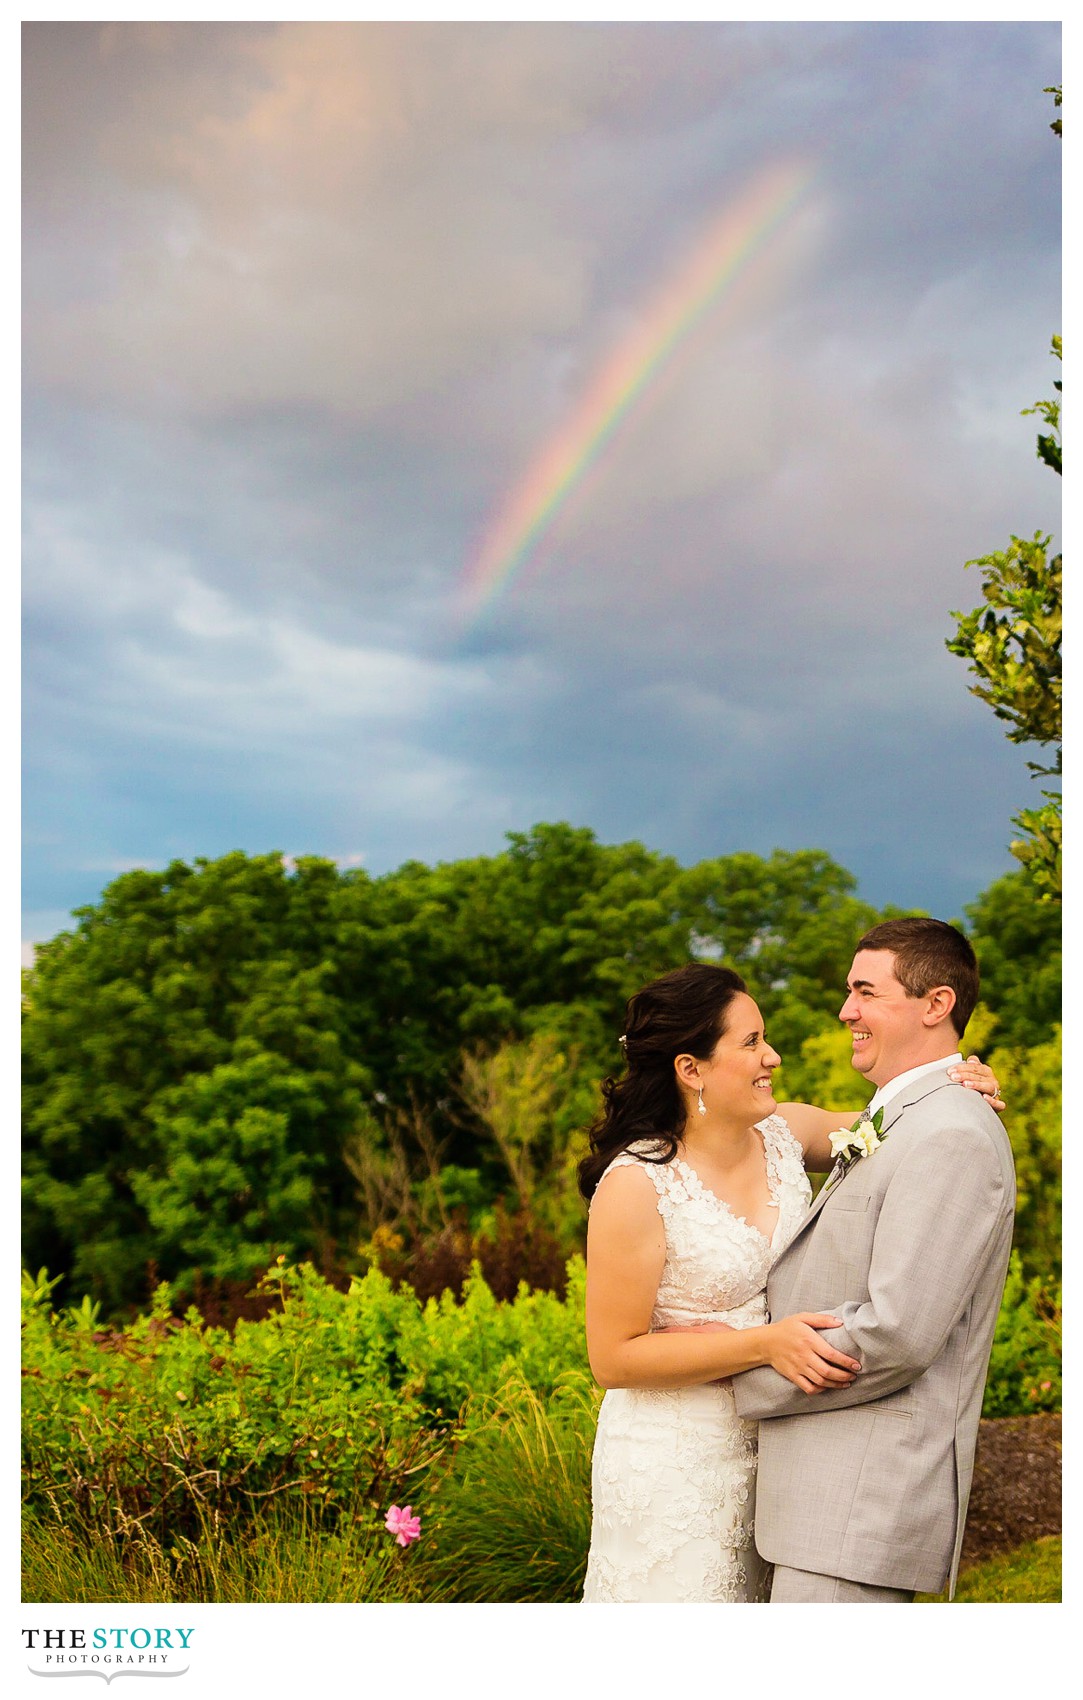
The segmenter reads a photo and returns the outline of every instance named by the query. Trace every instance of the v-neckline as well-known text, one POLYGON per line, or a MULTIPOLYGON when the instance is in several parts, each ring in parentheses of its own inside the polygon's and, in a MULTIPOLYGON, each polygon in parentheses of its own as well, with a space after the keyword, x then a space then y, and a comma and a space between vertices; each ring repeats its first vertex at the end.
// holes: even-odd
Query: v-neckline
POLYGON ((774 1227, 769 1235, 745 1217, 736 1212, 728 1202, 705 1183, 700 1175, 684 1157, 678 1154, 674 1160, 687 1176, 691 1177, 701 1193, 723 1210, 730 1220, 756 1234, 768 1249, 773 1247, 781 1219, 781 1203, 773 1186, 767 1148, 767 1136, 759 1125, 753 1124, 763 1147, 766 1180, 770 1207, 775 1209, 777 1213, 774 1227))

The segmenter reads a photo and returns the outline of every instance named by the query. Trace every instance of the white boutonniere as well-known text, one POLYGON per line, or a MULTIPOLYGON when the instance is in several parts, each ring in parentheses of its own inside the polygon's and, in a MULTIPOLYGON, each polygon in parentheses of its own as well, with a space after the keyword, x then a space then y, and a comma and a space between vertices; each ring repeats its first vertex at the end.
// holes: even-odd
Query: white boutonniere
POLYGON ((855 1161, 872 1155, 884 1141, 886 1135, 882 1134, 883 1110, 881 1106, 871 1118, 862 1117, 849 1128, 841 1129, 830 1135, 830 1148, 833 1158, 842 1160, 842 1173, 846 1172, 855 1161))

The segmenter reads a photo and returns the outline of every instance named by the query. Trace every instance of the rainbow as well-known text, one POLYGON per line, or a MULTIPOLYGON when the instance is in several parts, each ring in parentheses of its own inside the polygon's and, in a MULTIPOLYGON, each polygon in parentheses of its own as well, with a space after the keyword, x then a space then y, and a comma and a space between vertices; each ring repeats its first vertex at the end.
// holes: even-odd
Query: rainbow
POLYGON ((814 166, 793 161, 774 165, 758 174, 734 203, 716 217, 641 318, 636 328, 603 361, 576 407, 538 453, 525 474, 488 521, 477 553, 468 565, 459 586, 459 606, 464 627, 475 625, 528 564, 555 518, 678 349, 740 275, 749 261, 795 208, 816 174, 814 166))

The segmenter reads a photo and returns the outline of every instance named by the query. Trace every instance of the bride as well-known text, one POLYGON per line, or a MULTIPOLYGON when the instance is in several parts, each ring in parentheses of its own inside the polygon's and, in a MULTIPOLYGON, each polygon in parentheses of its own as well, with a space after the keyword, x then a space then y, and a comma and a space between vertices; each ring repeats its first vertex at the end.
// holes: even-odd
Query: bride
MULTIPOLYGON (((770 1576, 753 1543, 757 1424, 737 1417, 729 1376, 768 1363, 808 1394, 852 1383, 861 1365, 823 1340, 819 1331, 841 1325, 834 1315, 807 1312, 772 1323, 765 1312, 767 1268, 799 1225, 812 1197, 806 1171, 832 1168, 829 1135, 860 1114, 774 1102, 770 1080, 781 1059, 767 1042, 759 1010, 736 972, 706 964, 688 964, 647 985, 627 1005, 626 1074, 603 1085, 604 1111, 591 1130, 591 1152, 580 1164, 580 1188, 590 1204, 586 1322, 590 1368, 603 1388, 592 1467, 592 1534, 584 1594, 585 1602, 766 1601, 770 1576)), ((995 1094, 990 1071, 972 1058, 954 1072, 965 1083, 995 1094)))

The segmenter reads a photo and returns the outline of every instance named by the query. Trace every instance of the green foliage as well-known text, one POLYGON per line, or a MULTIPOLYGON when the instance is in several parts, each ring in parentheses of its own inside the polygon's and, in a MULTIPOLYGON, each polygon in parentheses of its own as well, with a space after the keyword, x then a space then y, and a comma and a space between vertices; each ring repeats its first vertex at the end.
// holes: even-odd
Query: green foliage
POLYGON ((1062 1398, 1062 1341, 1060 1285, 1037 1277, 1026 1282, 1019 1254, 1013 1251, 995 1334, 982 1411, 984 1418, 1060 1410, 1062 1398))
POLYGON ((367 1502, 345 1508, 338 1526, 329 1530, 314 1511, 310 1498, 272 1500, 251 1519, 240 1523, 205 1516, 195 1539, 180 1534, 163 1542, 138 1526, 121 1536, 90 1523, 59 1523, 24 1511, 22 1599, 31 1602, 168 1604, 175 1602, 220 1604, 394 1602, 419 1601, 417 1551, 398 1549, 367 1502))
POLYGON ((1047 902, 1060 901, 1062 890, 1062 807, 1060 795, 1042 791, 1046 801, 1040 808, 1023 810, 1012 820, 1022 830, 1023 837, 1011 842, 1010 849, 1031 879, 1041 899, 1047 902))
MULTIPOLYGON (((1054 97, 1054 105, 1059 110, 1062 105, 1062 85, 1045 86, 1043 92, 1051 93, 1054 97)), ((1051 122, 1050 127, 1058 138, 1062 137, 1062 119, 1058 117, 1051 122)))
MULTIPOLYGON (((578 1257, 569 1263, 567 1299, 521 1290, 513 1301, 497 1302, 476 1270, 460 1302, 448 1294, 423 1304, 374 1269, 341 1293, 308 1266, 274 1265, 263 1282, 281 1308, 260 1322, 239 1322, 233 1334, 205 1325, 195 1310, 175 1318, 163 1283, 152 1310, 121 1329, 99 1328, 92 1308, 52 1309, 52 1281, 44 1272, 24 1277, 23 1498, 27 1540, 25 1598, 39 1600, 570 1600, 579 1596, 588 1541, 590 1453, 599 1394, 588 1373, 583 1336, 585 1265, 578 1257), (421 1543, 404 1553, 382 1527, 390 1504, 410 1504, 423 1523, 421 1543)), ((1059 1290, 1026 1279, 1014 1253, 989 1376, 985 1415, 1019 1414, 1060 1407, 1059 1290)))
POLYGON ((571 1373, 545 1401, 521 1375, 512 1376, 494 1395, 473 1404, 452 1467, 436 1495, 432 1545, 421 1554, 420 1579, 427 1600, 499 1603, 571 1603, 581 1597, 590 1537, 590 1461, 599 1395, 586 1372, 571 1373))
POLYGON ((681 910, 690 921, 692 953, 699 959, 723 961, 745 975, 769 1025, 773 1044, 785 1055, 837 1014, 857 938, 878 921, 902 912, 891 907, 878 912, 852 895, 857 881, 821 851, 776 852, 769 859, 743 853, 698 864, 681 875, 677 890, 681 910))
POLYGON ((77 911, 78 927, 43 946, 30 978, 24 1018, 24 1231, 27 1256, 65 1272, 76 1291, 87 1288, 114 1308, 143 1294, 149 1263, 174 1279, 197 1260, 210 1276, 259 1269, 274 1243, 314 1249, 328 1232, 349 1232, 351 1188, 341 1153, 369 1079, 362 1063, 349 1053, 342 1001, 328 988, 332 971, 324 957, 330 901, 340 882, 334 865, 303 857, 289 876, 280 857, 233 854, 214 862, 174 863, 162 873, 128 872, 107 887, 99 904, 77 911))
POLYGON ((1062 567, 1060 555, 1048 559, 1049 537, 1036 532, 1031 541, 1012 536, 1010 548, 965 563, 983 568, 982 590, 987 605, 964 615, 954 610, 952 617, 960 621, 956 637, 946 645, 953 653, 968 659, 980 682, 969 688, 1011 727, 1007 735, 1012 742, 1060 743, 1061 728, 1062 567))
POLYGON ((1036 901, 1033 884, 1020 869, 997 879, 967 911, 969 935, 980 964, 982 1001, 996 1017, 995 1038, 998 1046, 1021 1047, 1046 1044, 1061 1014, 1062 956, 1061 907, 1036 901))
POLYGON ((129 1176, 133 1196, 144 1207, 158 1260, 175 1270, 176 1288, 186 1292, 199 1271, 225 1278, 243 1278, 270 1260, 280 1246, 284 1256, 295 1256, 309 1238, 314 1189, 312 1176, 298 1161, 298 1148, 313 1145, 312 1126, 323 1108, 310 1073, 290 1068, 281 1057, 241 1040, 234 1060, 203 1074, 193 1074, 158 1095, 151 1112, 166 1162, 129 1176))
MULTIPOLYGON (((1038 532, 1028 541, 1012 535, 1009 550, 994 552, 966 564, 982 567, 985 604, 965 615, 952 611, 959 623, 954 639, 945 640, 950 651, 966 659, 979 682, 969 688, 1009 725, 1007 736, 1015 743, 1057 744, 1054 765, 1028 764, 1034 774, 1059 775, 1061 768, 1061 646, 1063 615, 1061 556, 1047 557, 1051 537, 1038 532)), ((1059 902, 1061 893, 1061 800, 1059 792, 1043 791, 1044 804, 1013 817, 1023 836, 1010 845, 1043 901, 1059 902)), ((1054 381, 1057 399, 1038 402, 1024 413, 1039 413, 1049 429, 1036 440, 1038 457, 1060 475, 1062 465, 1060 431, 1060 380, 1054 381)), ((1052 353, 1062 359, 1062 338, 1053 336, 1052 353)))
POLYGON ((1003 1087, 1007 1107, 1002 1118, 1012 1147, 1016 1171, 1017 1192, 1014 1243, 1028 1277, 1060 1276, 1061 1262, 1062 1181, 1061 1176, 1061 1063, 1060 1028, 1056 1027, 1047 1043, 1027 1049, 997 1047, 986 1058, 1003 1087))
MULTIPOLYGON (((1037 439, 1037 457, 1060 475, 1062 471, 1062 459, 1060 429, 1060 399, 1038 401, 1033 407, 1022 410, 1024 416, 1035 413, 1040 415, 1049 428, 1049 435, 1039 435, 1037 439)), ((1052 352, 1058 360, 1062 360, 1062 338, 1056 334, 1052 339, 1052 352)), ((1053 384, 1059 398, 1062 391, 1062 382, 1056 379, 1053 384)))
POLYGON ((497 1148, 521 1209, 526 1208, 570 1250, 582 1238, 583 1210, 577 1184, 577 1164, 582 1152, 582 1128, 592 1119, 597 1103, 597 1075, 582 1069, 578 1048, 563 1046, 555 1034, 541 1029, 522 1041, 505 1044, 489 1054, 467 1054, 462 1061, 460 1089, 464 1102, 497 1148))
MULTIPOLYGON (((24 1249, 30 1264, 64 1272, 58 1295, 86 1293, 117 1319, 163 1277, 175 1302, 224 1283, 240 1287, 279 1253, 352 1275, 399 1244, 398 1273, 430 1292, 458 1286, 472 1258, 480 1258, 505 1297, 519 1278, 502 1266, 507 1223, 534 1222, 531 1277, 582 1244, 583 1217, 574 1176, 602 1076, 620 1068, 616 1044, 627 997, 651 976, 690 958, 731 963, 746 975, 785 1062, 783 1094, 847 1109, 864 1099, 836 1013, 856 938, 885 916, 855 898, 853 877, 818 850, 730 855, 685 868, 636 844, 602 847, 588 830, 545 825, 511 837, 504 854, 429 868, 415 862, 377 880, 314 858, 230 857, 123 875, 43 955, 28 980, 25 1013, 24 1249)), ((1057 993, 1053 911, 1041 914, 1024 875, 996 884, 972 913, 1001 1045, 1032 1044, 1045 1036, 1057 993)))
POLYGON ((405 1485, 407 1471, 432 1466, 445 1444, 433 1415, 400 1399, 402 1367, 393 1347, 401 1311, 418 1308, 410 1294, 397 1301, 376 1282, 366 1304, 350 1306, 309 1271, 282 1270, 277 1277, 286 1298, 282 1312, 259 1324, 239 1324, 234 1336, 202 1326, 195 1311, 182 1324, 168 1314, 167 1301, 126 1329, 87 1333, 33 1306, 25 1316, 26 1360, 24 1380, 25 1496, 30 1505, 124 1536, 136 1528, 163 1541, 198 1535, 201 1516, 226 1510, 239 1519, 278 1494, 311 1495, 327 1510, 359 1491, 376 1499, 405 1485))
POLYGON ((509 1304, 496 1301, 476 1271, 459 1304, 448 1294, 422 1305, 408 1287, 397 1289, 376 1269, 342 1293, 309 1267, 275 1263, 263 1282, 281 1308, 258 1323, 240 1321, 233 1334, 206 1326, 193 1308, 182 1321, 170 1314, 168 1288, 160 1287, 154 1309, 122 1329, 88 1328, 80 1311, 53 1312, 45 1276, 24 1280, 24 1497, 32 1509, 88 1522, 121 1537, 136 1527, 160 1541, 198 1537, 201 1516, 228 1513, 235 1522, 275 1497, 308 1495, 334 1527, 358 1495, 377 1506, 415 1499, 448 1450, 449 1437, 468 1398, 494 1391, 514 1369, 547 1398, 570 1370, 585 1373, 583 1326, 584 1269, 580 1258, 569 1268, 567 1300, 524 1290, 509 1304))
POLYGON ((25 993, 24 1246, 29 1261, 62 1271, 73 1292, 88 1291, 115 1316, 145 1296, 150 1266, 187 1295, 204 1283, 253 1276, 274 1252, 318 1258, 354 1270, 353 1247, 400 1220, 414 1238, 447 1228, 460 1202, 480 1230, 503 1194, 523 1196, 566 1250, 582 1231, 572 1178, 580 1127, 592 1118, 599 1078, 620 1066, 616 1046, 627 998, 647 980, 687 959, 727 960, 747 975, 787 1052, 834 1015, 855 937, 882 915, 853 897, 854 878, 819 850, 731 855, 686 868, 635 843, 605 847, 586 829, 544 824, 510 837, 504 854, 429 867, 414 861, 379 879, 314 858, 233 855, 122 875, 40 954, 25 993))

